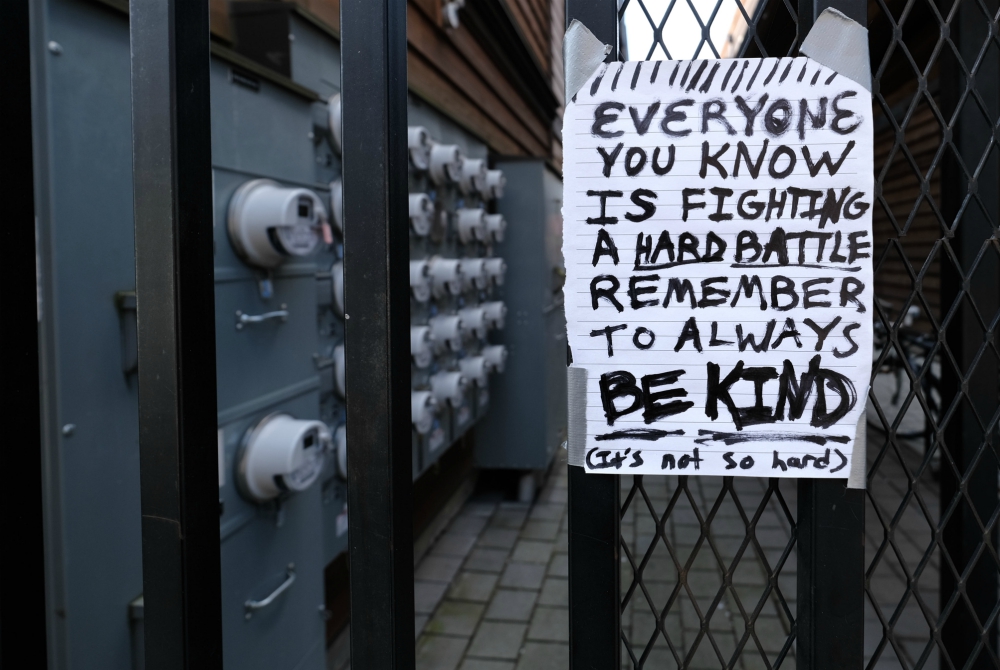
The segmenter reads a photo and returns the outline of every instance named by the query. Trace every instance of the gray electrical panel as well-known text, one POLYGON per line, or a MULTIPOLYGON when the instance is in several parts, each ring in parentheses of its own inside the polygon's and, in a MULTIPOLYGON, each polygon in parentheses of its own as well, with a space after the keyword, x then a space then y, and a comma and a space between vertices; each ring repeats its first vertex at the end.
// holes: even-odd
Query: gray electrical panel
POLYGON ((566 438, 566 330, 561 291, 565 274, 561 251, 562 208, 562 183, 541 159, 505 159, 497 162, 507 179, 506 196, 498 202, 497 209, 510 223, 505 239, 495 249, 508 263, 508 278, 497 293, 509 309, 506 329, 498 335, 497 342, 506 345, 508 353, 505 374, 491 379, 491 398, 493 408, 476 431, 475 462, 478 467, 523 470, 541 470, 548 467, 556 449, 566 438))
MULTIPOLYGON (((220 524, 224 665, 235 670, 320 670, 324 661, 324 567, 347 548, 346 467, 343 290, 343 227, 340 143, 340 59, 336 37, 306 13, 283 3, 232 3, 233 49, 213 42, 211 71, 220 524)), ((40 254, 40 308, 43 351, 47 568, 50 668, 142 668, 142 569, 138 458, 136 322, 132 203, 129 32, 124 3, 89 0, 38 0, 34 5, 36 193, 40 254)), ((523 225, 502 208, 518 187, 487 166, 487 146, 414 97, 409 101, 414 479, 422 474, 466 432, 489 416, 505 361, 505 281, 520 281, 516 269, 507 274, 503 240, 523 225)))

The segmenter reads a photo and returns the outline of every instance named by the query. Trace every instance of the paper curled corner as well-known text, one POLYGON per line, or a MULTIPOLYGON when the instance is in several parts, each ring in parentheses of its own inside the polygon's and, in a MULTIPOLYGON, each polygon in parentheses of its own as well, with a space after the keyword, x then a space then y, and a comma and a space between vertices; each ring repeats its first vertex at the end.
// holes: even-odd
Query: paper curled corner
POLYGON ((857 424, 855 437, 853 445, 852 459, 850 472, 846 486, 850 489, 865 489, 867 473, 866 471, 867 461, 866 446, 867 448, 867 421, 866 412, 862 412, 857 424))
POLYGON ((591 76, 604 62, 605 58, 611 53, 612 46, 603 43, 579 20, 573 19, 566 31, 564 39, 565 94, 567 100, 571 100, 591 76))
POLYGON ((585 458, 587 431, 587 422, 586 417, 588 372, 586 368, 570 366, 567 370, 568 422, 567 427, 567 445, 568 453, 567 458, 569 465, 584 466, 585 458))
POLYGON ((820 15, 800 46, 800 53, 852 80, 871 92, 871 76, 867 29, 836 9, 827 8, 820 15))

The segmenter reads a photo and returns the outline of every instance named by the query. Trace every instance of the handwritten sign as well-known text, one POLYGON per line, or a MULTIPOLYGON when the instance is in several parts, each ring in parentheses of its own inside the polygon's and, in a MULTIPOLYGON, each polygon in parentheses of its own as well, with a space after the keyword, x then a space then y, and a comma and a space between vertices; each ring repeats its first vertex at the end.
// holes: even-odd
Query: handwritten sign
POLYGON ((808 58, 788 58, 614 63, 600 68, 567 106, 564 121, 564 255, 567 267, 565 303, 573 365, 587 369, 585 469, 601 473, 765 476, 847 478, 857 425, 864 412, 872 361, 872 209, 874 201, 870 94, 860 85, 808 58))

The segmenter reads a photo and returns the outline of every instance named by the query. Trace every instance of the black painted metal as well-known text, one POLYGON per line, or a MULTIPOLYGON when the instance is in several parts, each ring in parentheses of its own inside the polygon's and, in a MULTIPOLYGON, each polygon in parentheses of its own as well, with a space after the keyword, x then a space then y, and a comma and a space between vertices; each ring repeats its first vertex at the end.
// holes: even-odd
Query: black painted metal
POLYGON ((3 326, 5 398, 4 404, 5 424, 17 433, 16 448, 5 449, 4 470, 17 475, 8 477, 0 501, 5 512, 0 518, 0 535, 8 548, 0 552, 0 667, 19 667, 29 658, 36 667, 46 667, 46 642, 40 385, 39 380, 38 297, 36 281, 36 255, 31 98, 30 28, 28 0, 17 0, 0 4, 0 47, 6 71, 0 89, 5 109, 5 125, 10 131, 4 137, 2 195, 7 223, 0 234, 8 256, 3 269, 5 291, 3 326))
POLYGON ((960 667, 978 670, 998 667, 998 621, 1000 569, 997 552, 998 540, 1000 432, 997 417, 1000 406, 1000 360, 997 333, 1000 298, 1000 246, 997 233, 1000 222, 1000 172, 998 168, 1000 77, 997 31, 998 3, 994 0, 982 4, 992 16, 993 49, 983 53, 985 13, 975 3, 963 2, 950 13, 949 35, 959 56, 952 65, 952 76, 942 82, 942 106, 952 122, 954 152, 945 157, 942 190, 946 223, 955 233, 950 242, 951 263, 942 263, 942 319, 953 364, 942 364, 942 393, 947 409, 943 434, 939 524, 944 554, 940 574, 940 667, 960 667), (994 134, 993 154, 983 157, 991 130, 994 134))
MULTIPOLYGON (((619 642, 621 638, 619 565, 620 559, 620 485, 618 476, 587 475, 581 466, 568 465, 570 667, 574 670, 589 669, 600 670, 620 668, 619 642)), ((614 46, 606 60, 618 60, 618 19, 615 3, 610 0, 566 0, 566 27, 575 19, 580 21, 602 42, 614 46)))
POLYGON ((797 606, 797 667, 810 670, 846 670, 864 668, 864 491, 845 488, 845 480, 825 480, 803 479, 798 481, 798 503, 797 526, 798 541, 797 606))
POLYGON ((138 375, 145 646, 146 670, 189 668, 222 668, 221 588, 216 437, 217 427, 210 104, 209 87, 209 17, 207 0, 131 0, 130 8, 133 162, 139 371, 138 375))
POLYGON ((341 0, 343 106, 346 327, 348 408, 347 433, 351 449, 348 461, 349 547, 351 598, 351 666, 360 670, 415 667, 412 502, 412 455, 410 401, 407 168, 406 0, 341 0))
MULTIPOLYGON (((864 666, 864 521, 865 503, 863 490, 846 488, 846 480, 815 480, 803 479, 798 482, 797 530, 798 534, 797 609, 797 667, 807 670, 858 670, 864 666)), ((798 0, 799 35, 805 37, 823 10, 830 6, 867 27, 867 0, 798 0)))

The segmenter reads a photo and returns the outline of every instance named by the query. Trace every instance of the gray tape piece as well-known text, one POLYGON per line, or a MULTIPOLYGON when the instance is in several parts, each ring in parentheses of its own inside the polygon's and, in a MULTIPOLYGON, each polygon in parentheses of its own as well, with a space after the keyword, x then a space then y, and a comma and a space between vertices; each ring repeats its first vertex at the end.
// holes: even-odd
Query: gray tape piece
POLYGON ((583 466, 585 459, 587 429, 586 416, 588 372, 586 368, 570 366, 567 370, 568 416, 567 437, 568 461, 569 465, 583 466))
POLYGON ((612 51, 612 46, 603 43, 583 24, 575 18, 567 29, 564 39, 565 95, 567 100, 571 100, 597 69, 603 64, 606 57, 612 51))
POLYGON ((827 8, 819 16, 799 48, 800 53, 850 79, 856 82, 870 92, 871 88, 870 60, 868 46, 868 32, 865 27, 833 8, 827 8))
POLYGON ((850 474, 847 483, 847 488, 854 489, 866 489, 866 469, 867 423, 866 412, 862 412, 856 427, 856 432, 853 449, 850 474))

